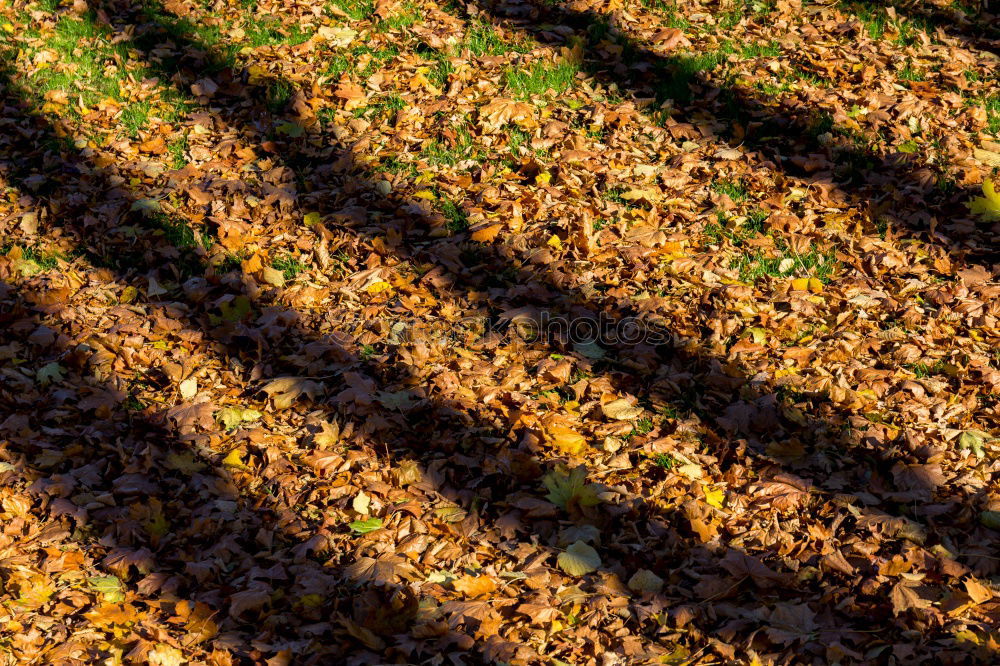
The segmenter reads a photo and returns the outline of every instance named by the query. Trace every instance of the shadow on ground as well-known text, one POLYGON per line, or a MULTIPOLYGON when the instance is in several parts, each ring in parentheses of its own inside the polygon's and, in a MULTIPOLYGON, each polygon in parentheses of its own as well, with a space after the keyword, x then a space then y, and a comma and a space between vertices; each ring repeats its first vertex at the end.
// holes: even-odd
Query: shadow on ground
MULTIPOLYGON (((673 333, 660 345, 605 345, 603 360, 588 357, 566 339, 547 342, 617 391, 657 401, 685 401, 691 412, 677 424, 707 423, 715 437, 678 454, 726 470, 727 480, 774 507, 774 523, 739 534, 726 532, 722 516, 698 502, 662 503, 618 488, 611 502, 565 515, 530 499, 542 496, 539 429, 511 418, 504 405, 428 382, 419 351, 478 333, 450 330, 451 339, 418 339, 374 359, 361 359, 349 331, 338 331, 312 308, 290 306, 247 274, 210 267, 188 221, 149 206, 146 194, 66 143, 64 131, 31 108, 31 96, 8 72, 3 81, 3 126, 10 132, 0 160, 6 180, 42 211, 43 232, 71 238, 103 272, 90 271, 82 284, 37 276, 2 292, 5 360, 26 359, 43 374, 13 371, 3 389, 6 483, 27 483, 42 508, 57 516, 40 540, 73 538, 138 592, 135 604, 183 620, 190 642, 211 641, 253 661, 287 649, 307 664, 349 656, 355 664, 449 653, 454 661, 533 659, 532 649, 488 630, 494 618, 525 612, 532 593, 520 588, 498 603, 451 600, 436 608, 436 583, 423 583, 410 558, 426 566, 436 561, 421 505, 452 509, 444 539, 468 549, 498 543, 523 579, 544 579, 575 525, 593 525, 606 534, 635 533, 648 551, 606 537, 599 548, 606 566, 588 581, 608 594, 580 593, 580 621, 625 635, 612 650, 629 655, 631 633, 669 646, 680 631, 733 660, 725 645, 763 627, 770 639, 815 658, 904 659, 926 654, 944 626, 940 615, 918 607, 898 617, 886 587, 874 584, 880 568, 919 557, 928 577, 891 590, 958 604, 951 590, 959 576, 996 574, 992 533, 976 521, 987 500, 981 487, 958 497, 936 497, 933 452, 922 449, 921 434, 874 426, 818 395, 811 398, 811 414, 790 406, 773 380, 740 374, 729 356, 673 333), (283 377, 314 399, 316 411, 303 415, 316 486, 302 480, 302 461, 287 459, 258 428, 221 432, 214 404, 189 400, 167 411, 128 402, 130 378, 142 366, 146 382, 166 392, 198 362, 179 351, 206 345, 225 362, 226 384, 245 386, 248 399, 283 377), (346 552, 345 528, 301 507, 350 501, 322 482, 328 472, 354 468, 360 474, 388 465, 415 472, 385 515, 386 523, 407 521, 418 542, 368 535, 346 552), (129 332, 126 343, 78 325, 73 310, 97 292, 118 294, 122 302, 103 323, 108 330, 129 332), (801 549, 775 535, 782 522, 796 522, 856 548, 801 549), (628 596, 601 575, 628 575, 648 567, 667 580, 662 595, 628 596), (871 592, 832 607, 823 601, 854 585, 871 592), (521 547, 536 536, 548 561, 521 547), (337 445, 327 446, 333 424, 345 423, 337 445)), ((280 208, 321 211, 328 223, 312 233, 317 245, 339 235, 391 239, 382 262, 405 260, 435 265, 418 285, 439 300, 476 305, 480 320, 495 322, 511 311, 638 320, 663 331, 663 316, 587 293, 555 266, 540 265, 529 251, 433 234, 441 224, 412 201, 381 193, 376 178, 355 164, 355 153, 312 123, 297 140, 272 132, 281 123, 304 120, 291 109, 272 115, 260 102, 271 80, 249 85, 247 72, 222 70, 213 75, 221 90, 204 111, 213 129, 227 128, 288 169, 285 179, 250 190, 280 208), (501 290, 491 280, 498 274, 511 276, 512 285, 501 290)), ((747 92, 686 74, 683 60, 656 54, 621 36, 626 62, 650 64, 644 80, 713 100, 714 131, 754 150, 752 159, 799 176, 824 158, 831 167, 814 173, 816 187, 833 187, 875 215, 890 216, 899 233, 922 235, 933 216, 957 218, 970 193, 941 187, 904 156, 861 152, 841 174, 830 156, 859 147, 831 145, 817 129, 818 114, 808 109, 775 108, 747 92)), ((100 5, 91 19, 111 25, 182 91, 222 61, 186 35, 160 9, 100 5), (169 38, 186 56, 167 63, 154 50, 169 38)), ((955 263, 992 256, 992 237, 971 228, 962 236, 939 231, 929 238, 955 263)), ((603 16, 549 9, 545 19, 586 30, 603 16)), ((699 304, 706 319, 735 293, 722 286, 699 304)), ((585 56, 590 74, 623 80, 606 58, 585 56)), ((69 629, 44 660, 70 659, 75 645, 69 629)), ((657 85, 619 84, 635 98, 657 97, 657 85)), ((137 658, 159 639, 138 630, 137 658)), ((530 348, 511 327, 506 344, 530 348)))

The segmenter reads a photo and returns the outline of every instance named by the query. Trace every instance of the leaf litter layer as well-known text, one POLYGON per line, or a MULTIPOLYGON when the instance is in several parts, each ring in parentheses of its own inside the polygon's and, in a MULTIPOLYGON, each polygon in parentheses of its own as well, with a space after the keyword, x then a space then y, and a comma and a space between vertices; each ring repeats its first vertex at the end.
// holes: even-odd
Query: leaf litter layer
POLYGON ((996 17, 981 7, 924 3, 595 3, 272 2, 44 2, 0 7, 2 219, 0 389, 2 655, 10 663, 645 663, 950 663, 993 660, 997 645, 997 330, 994 234, 1000 119, 996 17), (593 344, 535 330, 547 316, 641 322, 659 338, 593 344))

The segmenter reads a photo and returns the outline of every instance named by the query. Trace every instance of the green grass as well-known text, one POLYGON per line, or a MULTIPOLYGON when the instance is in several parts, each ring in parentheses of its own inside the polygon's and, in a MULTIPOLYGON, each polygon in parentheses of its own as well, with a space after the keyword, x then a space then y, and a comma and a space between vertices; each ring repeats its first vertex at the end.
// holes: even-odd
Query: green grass
POLYGON ((919 33, 929 31, 930 25, 926 18, 913 14, 906 18, 900 17, 892 19, 886 11, 884 4, 875 0, 844 0, 839 5, 855 15, 870 38, 874 40, 882 40, 888 32, 895 33, 894 43, 901 46, 911 46, 919 40, 919 33))
POLYGON ((366 107, 355 109, 352 113, 357 117, 380 116, 386 114, 391 114, 406 108, 406 103, 404 99, 397 95, 385 95, 366 107))
POLYGON ((1000 94, 985 99, 983 103, 987 114, 988 130, 995 135, 1000 135, 1000 94))
POLYGON ((782 52, 779 44, 775 40, 767 43, 745 45, 740 48, 739 55, 742 59, 751 59, 765 57, 779 57, 782 52))
POLYGON ((637 420, 630 435, 643 435, 647 434, 653 430, 654 426, 652 419, 648 418, 642 418, 637 420))
POLYGON ((332 0, 326 3, 326 13, 332 16, 340 16, 339 12, 335 11, 334 8, 347 15, 348 18, 355 20, 361 20, 369 18, 374 12, 374 0, 332 0))
POLYGON ((669 99, 679 103, 691 102, 691 86, 706 72, 713 70, 726 61, 734 51, 733 47, 728 43, 714 51, 693 55, 676 56, 664 59, 652 77, 657 106, 669 99))
POLYGON ((914 68, 910 62, 907 62, 905 66, 898 71, 898 78, 903 81, 914 82, 924 81, 925 77, 924 73, 914 68))
POLYGON ((466 121, 452 126, 449 133, 454 135, 450 140, 443 140, 433 139, 424 146, 421 152, 430 164, 435 165, 451 166, 465 160, 481 161, 483 156, 476 146, 475 140, 466 121))
POLYGON ((690 22, 680 13, 675 3, 664 0, 642 0, 642 4, 646 7, 661 12, 663 24, 669 27, 687 31, 691 26, 690 22))
POLYGON ((287 255, 276 259, 272 263, 272 267, 277 270, 280 270, 286 280, 292 280, 298 275, 309 268, 297 258, 291 255, 287 255))
POLYGON ((563 61, 558 63, 550 64, 535 62, 528 69, 512 70, 507 71, 505 79, 507 87, 516 98, 525 99, 551 92, 560 95, 572 87, 580 68, 577 64, 563 61))
POLYGON ((343 73, 358 68, 354 65, 366 54, 372 57, 364 68, 357 72, 360 78, 365 79, 372 75, 387 62, 400 54, 399 47, 393 44, 387 46, 376 48, 366 45, 359 45, 352 48, 350 56, 339 56, 333 59, 327 66, 326 72, 329 76, 338 77, 343 73))
POLYGON ((286 109, 293 96, 295 91, 294 87, 290 82, 283 78, 278 78, 269 82, 265 91, 265 99, 267 107, 272 114, 280 114, 286 109))
POLYGON ((456 233, 464 231, 469 228, 469 223, 468 216, 462 208, 449 199, 442 197, 441 200, 440 208, 447 220, 446 226, 448 230, 456 233))
POLYGON ((728 196, 733 202, 738 203, 745 201, 749 198, 749 192, 745 184, 742 180, 738 181, 727 179, 717 179, 711 185, 711 189, 721 195, 728 196))
POLYGON ((662 453, 654 454, 653 461, 655 465, 665 470, 669 470, 680 464, 680 461, 668 454, 662 453))
MULTIPOLYGON (((20 245, 23 261, 31 262, 38 266, 40 270, 51 270, 57 268, 60 259, 66 259, 61 253, 57 252, 39 250, 35 247, 20 245)), ((5 245, 0 248, 0 256, 6 256, 16 246, 12 245, 5 245)))
POLYGON ((714 244, 720 244, 724 238, 729 240, 736 247, 741 247, 745 241, 758 235, 766 232, 765 223, 769 215, 766 211, 754 208, 750 210, 738 225, 731 225, 730 221, 722 211, 717 211, 717 222, 706 224, 703 233, 710 238, 714 244))
POLYGON ((136 102, 126 107, 122 112, 119 121, 130 137, 136 138, 139 133, 148 124, 150 109, 150 104, 147 102, 136 102))
MULTIPOLYGON (((81 97, 87 107, 102 99, 110 98, 118 102, 125 102, 120 85, 127 80, 127 48, 121 43, 109 47, 106 33, 96 22, 94 12, 86 12, 78 18, 63 15, 56 23, 52 36, 39 47, 56 51, 59 55, 59 62, 49 67, 38 70, 31 77, 31 87, 40 100, 50 90, 61 90, 71 97, 81 97)), ((75 105, 70 104, 66 110, 76 116, 79 112, 75 105)))
POLYGON ((838 265, 834 251, 823 253, 815 248, 804 254, 799 254, 787 249, 778 257, 766 257, 762 251, 758 250, 738 255, 731 260, 730 267, 738 270, 740 281, 753 283, 766 277, 777 278, 804 277, 815 277, 825 284, 829 282, 838 265), (789 264, 786 260, 791 260, 789 264))
POLYGON ((274 17, 258 17, 250 13, 247 17, 243 26, 247 42, 250 47, 256 47, 282 44, 295 45, 303 43, 311 37, 311 33, 304 30, 297 25, 293 25, 289 27, 284 26, 280 20, 274 17))
POLYGON ((175 140, 168 145, 168 151, 171 156, 171 166, 175 169, 181 169, 188 164, 186 153, 189 146, 186 134, 175 140))
POLYGON ((378 32, 388 32, 400 30, 406 28, 419 22, 422 17, 418 7, 407 2, 403 7, 403 11, 395 14, 385 19, 378 22, 375 29, 378 32))
POLYGON ((468 49, 474 56, 500 56, 511 52, 522 53, 522 54, 531 52, 531 44, 527 40, 508 41, 504 40, 492 25, 483 21, 477 21, 472 24, 467 31, 461 46, 468 49))

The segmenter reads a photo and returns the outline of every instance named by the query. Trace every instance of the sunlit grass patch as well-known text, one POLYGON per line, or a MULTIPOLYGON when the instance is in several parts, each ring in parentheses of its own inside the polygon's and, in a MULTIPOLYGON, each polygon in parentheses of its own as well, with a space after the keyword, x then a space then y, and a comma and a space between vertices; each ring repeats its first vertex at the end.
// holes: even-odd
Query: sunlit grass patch
POLYGON ((325 12, 332 16, 339 17, 345 14, 347 18, 355 20, 362 20, 370 17, 374 12, 374 0, 331 0, 326 3, 325 12))
POLYGON ((684 15, 680 13, 675 3, 668 0, 642 0, 642 4, 646 7, 661 12, 663 15, 662 19, 664 24, 669 27, 685 30, 689 29, 691 25, 684 15))
MULTIPOLYGON (((78 17, 63 16, 57 21, 51 34, 40 38, 41 43, 32 55, 39 58, 45 64, 36 70, 31 77, 31 91, 42 100, 49 91, 59 90, 89 106, 102 99, 110 99, 120 102, 125 100, 121 85, 128 80, 127 64, 128 60, 126 46, 119 44, 109 46, 106 42, 107 35, 96 23, 93 13, 88 12, 78 17), (44 55, 53 52, 55 57, 44 55)), ((134 73, 143 74, 142 67, 136 67, 134 73)), ((74 105, 68 105, 75 114, 74 105)))
POLYGON ((272 267, 277 270, 281 271, 286 280, 292 280, 301 273, 305 272, 309 268, 298 258, 290 254, 276 259, 272 262, 272 267))
POLYGON ((861 23, 865 31, 872 40, 881 40, 887 36, 891 37, 894 43, 901 46, 911 46, 919 40, 919 33, 928 31, 930 27, 922 17, 915 15, 907 19, 891 17, 883 4, 872 0, 846 0, 839 3, 843 8, 853 13, 861 23))
POLYGON ((914 82, 924 81, 926 77, 925 77, 924 73, 914 67, 911 62, 907 62, 898 72, 898 77, 901 81, 914 82))
POLYGON ((378 22, 375 28, 376 32, 389 32, 403 29, 415 24, 421 20, 421 14, 418 7, 407 2, 398 12, 378 22))
POLYGON ((740 180, 724 179, 718 179, 713 182, 711 186, 712 190, 721 195, 727 196, 733 201, 738 203, 747 200, 749 196, 749 191, 744 181, 740 180))
POLYGON ((189 145, 187 136, 183 136, 171 142, 168 146, 168 152, 171 157, 171 166, 175 169, 181 169, 189 163, 186 155, 189 145))
POLYGON ((1000 94, 989 97, 983 101, 983 105, 986 111, 987 115, 988 128, 990 132, 996 135, 1000 135, 1000 94))
POLYGON ((452 125, 446 132, 447 137, 440 139, 432 139, 425 144, 421 152, 423 157, 432 165, 438 165, 451 166, 465 160, 478 160, 483 157, 478 150, 475 139, 466 121, 452 125))
POLYGON ((261 17, 249 14, 243 26, 248 46, 255 47, 286 44, 291 45, 301 44, 310 38, 311 33, 297 25, 284 26, 280 20, 272 16, 261 17))
POLYGON ((150 104, 147 102, 136 102, 125 107, 120 115, 119 120, 122 126, 131 137, 137 137, 140 131, 145 128, 149 121, 150 109, 150 104))
POLYGON ((740 281, 753 283, 766 277, 776 278, 809 277, 817 278, 824 283, 829 283, 839 264, 835 258, 835 251, 822 252, 815 248, 801 255, 788 248, 780 249, 783 243, 779 243, 780 254, 776 256, 769 256, 762 250, 749 251, 733 257, 729 267, 738 271, 740 281))
POLYGON ((505 79, 507 87, 514 96, 524 99, 534 96, 547 94, 551 92, 557 95, 564 93, 573 86, 576 76, 580 69, 578 64, 567 61, 561 61, 553 64, 536 62, 526 69, 516 69, 507 71, 505 79))
POLYGON ((764 57, 777 57, 781 55, 781 49, 779 44, 775 40, 768 43, 763 43, 743 45, 739 50, 739 56, 744 59, 750 59, 764 57))
POLYGON ((532 49, 530 42, 522 39, 512 41, 504 40, 494 26, 482 21, 473 23, 469 28, 461 45, 469 50, 475 56, 500 56, 511 52, 520 53, 529 53, 532 49))

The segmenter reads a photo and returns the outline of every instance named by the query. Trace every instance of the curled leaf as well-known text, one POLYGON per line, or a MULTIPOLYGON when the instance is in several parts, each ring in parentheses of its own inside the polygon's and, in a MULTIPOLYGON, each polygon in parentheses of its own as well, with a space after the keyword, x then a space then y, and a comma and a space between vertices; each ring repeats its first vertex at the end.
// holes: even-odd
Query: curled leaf
POLYGON ((382 528, 383 524, 382 519, 375 517, 364 520, 360 520, 349 523, 348 527, 353 531, 359 534, 365 534, 382 528))

